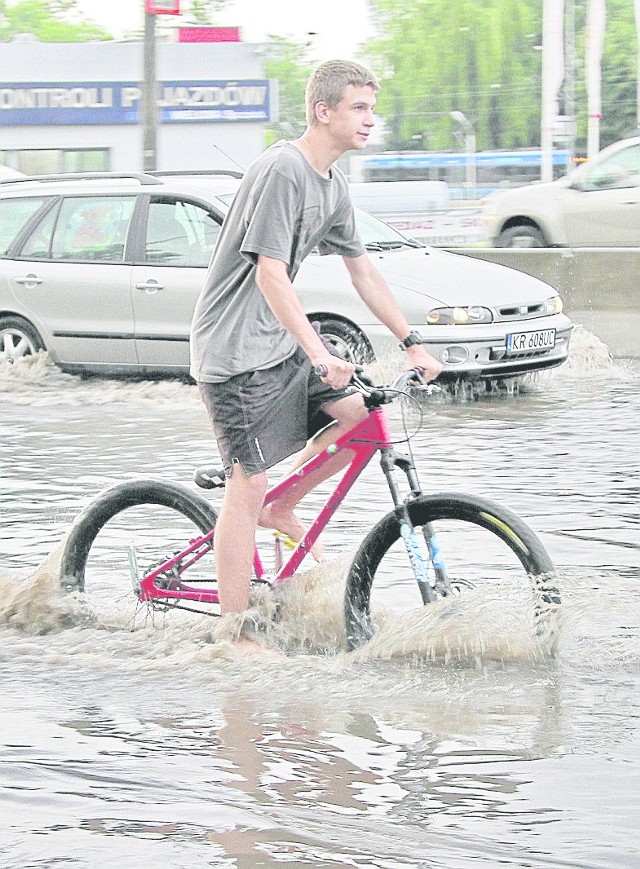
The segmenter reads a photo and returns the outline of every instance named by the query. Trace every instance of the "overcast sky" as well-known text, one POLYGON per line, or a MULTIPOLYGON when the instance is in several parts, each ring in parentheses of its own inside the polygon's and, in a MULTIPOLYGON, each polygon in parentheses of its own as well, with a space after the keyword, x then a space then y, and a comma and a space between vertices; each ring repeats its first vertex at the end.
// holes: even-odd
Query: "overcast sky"
MULTIPOLYGON (((315 0, 311 2, 286 0, 233 0, 225 11, 219 14, 216 23, 225 26, 241 26, 243 40, 250 42, 262 41, 269 34, 286 36, 301 40, 309 33, 318 34, 312 38, 313 58, 319 62, 336 57, 353 59, 360 43, 371 36, 371 29, 367 15, 367 0, 315 0)), ((117 37, 142 26, 144 5, 143 0, 78 0, 77 4, 87 17, 102 25, 117 37)), ((172 16, 164 16, 165 21, 171 20, 172 16)))

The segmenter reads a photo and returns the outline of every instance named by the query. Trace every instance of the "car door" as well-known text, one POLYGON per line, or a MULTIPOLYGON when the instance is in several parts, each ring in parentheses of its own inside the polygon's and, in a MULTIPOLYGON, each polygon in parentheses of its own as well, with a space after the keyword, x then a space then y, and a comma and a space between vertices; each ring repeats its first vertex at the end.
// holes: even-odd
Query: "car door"
POLYGON ((135 317, 136 348, 139 364, 170 369, 189 369, 189 334, 192 315, 222 223, 222 215, 204 204, 184 197, 163 195, 150 197, 147 211, 143 218, 143 243, 132 272, 132 294, 135 317))
POLYGON ((22 243, 13 258, 5 261, 5 269, 12 293, 26 312, 32 312, 34 319, 45 328, 48 347, 56 361, 98 368, 110 365, 136 365, 130 283, 131 265, 124 262, 125 243, 135 196, 95 196, 73 196, 61 198, 56 207, 49 210, 22 243))
POLYGON ((634 145, 620 151, 599 162, 595 162, 590 172, 583 176, 578 185, 565 191, 563 208, 567 246, 640 246, 640 145, 634 145))

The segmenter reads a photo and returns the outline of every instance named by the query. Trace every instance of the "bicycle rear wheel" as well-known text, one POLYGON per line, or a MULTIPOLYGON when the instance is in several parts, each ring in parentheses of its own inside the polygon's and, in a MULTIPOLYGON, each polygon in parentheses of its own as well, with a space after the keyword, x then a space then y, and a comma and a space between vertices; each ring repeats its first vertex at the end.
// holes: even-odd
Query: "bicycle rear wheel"
MULTIPOLYGON (((130 565, 130 551, 134 550, 140 575, 185 548, 190 540, 200 536, 215 526, 218 513, 203 497, 178 484, 154 480, 135 480, 120 484, 103 492, 76 519, 66 540, 61 562, 60 579, 62 588, 67 591, 84 591, 88 585, 92 600, 101 597, 107 601, 128 591, 133 598, 135 592, 130 565)), ((211 587, 216 579, 212 551, 188 573, 188 582, 201 581, 211 587)))
MULTIPOLYGON (((466 588, 481 585, 501 600, 505 588, 521 584, 528 594, 534 591, 534 620, 546 608, 558 606, 560 599, 551 579, 555 568, 541 541, 523 520, 507 509, 487 499, 457 494, 438 494, 431 496, 420 496, 408 505, 409 515, 416 532, 413 545, 420 546, 422 560, 431 570, 429 595, 432 599, 461 592, 466 588), (435 560, 426 542, 434 534, 438 550, 435 560), (444 561, 449 582, 442 581, 439 557, 444 561)), ((347 576, 344 609, 348 649, 353 650, 369 642, 375 631, 372 603, 375 582, 376 602, 396 612, 404 613, 421 603, 414 570, 410 563, 397 514, 391 511, 371 529, 358 550, 347 576)))

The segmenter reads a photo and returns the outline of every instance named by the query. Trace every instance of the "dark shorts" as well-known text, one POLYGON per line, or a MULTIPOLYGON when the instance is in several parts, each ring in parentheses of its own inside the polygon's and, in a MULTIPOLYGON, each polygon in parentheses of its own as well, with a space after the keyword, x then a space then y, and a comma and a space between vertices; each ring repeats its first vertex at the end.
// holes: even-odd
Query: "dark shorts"
POLYGON ((331 421, 331 416, 325 412, 325 407, 352 393, 354 389, 334 390, 323 382, 315 372, 306 354, 299 348, 294 355, 280 364, 268 369, 241 374, 220 383, 198 382, 200 394, 210 416, 226 475, 230 476, 234 464, 239 463, 248 476, 262 472, 302 449, 307 440, 331 421))

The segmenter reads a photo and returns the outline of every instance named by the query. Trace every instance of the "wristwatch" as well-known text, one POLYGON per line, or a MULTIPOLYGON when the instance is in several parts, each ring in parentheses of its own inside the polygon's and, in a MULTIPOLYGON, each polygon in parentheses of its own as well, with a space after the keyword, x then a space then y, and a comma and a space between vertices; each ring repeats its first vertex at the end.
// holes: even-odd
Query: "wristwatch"
POLYGON ((399 342, 399 346, 401 350, 405 350, 411 346, 418 344, 422 344, 424 341, 423 337, 417 332, 413 329, 405 339, 399 342))

